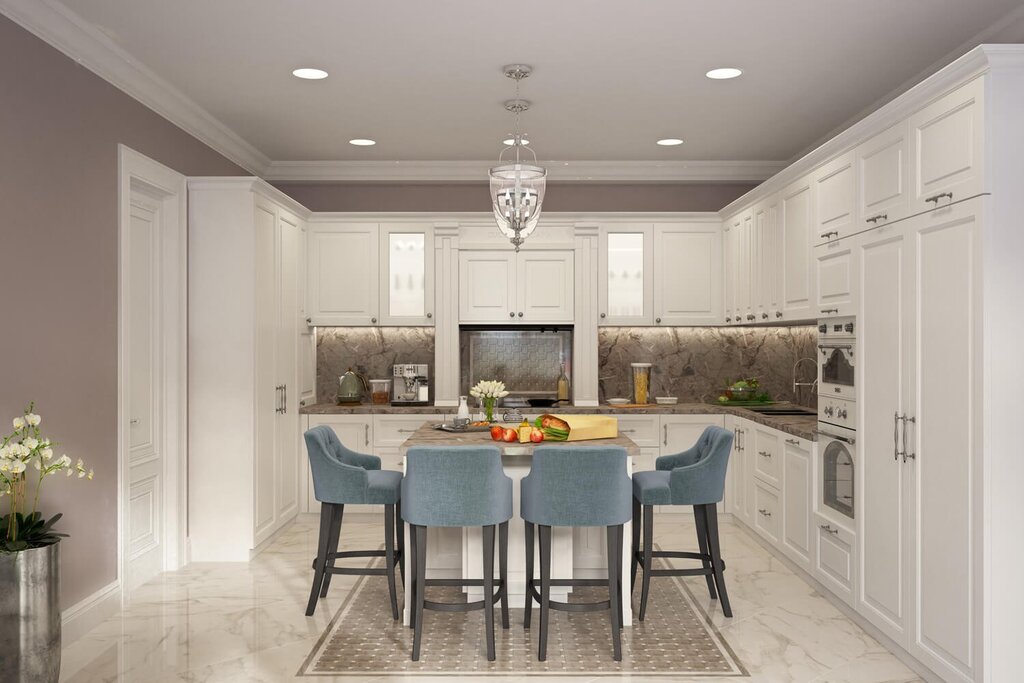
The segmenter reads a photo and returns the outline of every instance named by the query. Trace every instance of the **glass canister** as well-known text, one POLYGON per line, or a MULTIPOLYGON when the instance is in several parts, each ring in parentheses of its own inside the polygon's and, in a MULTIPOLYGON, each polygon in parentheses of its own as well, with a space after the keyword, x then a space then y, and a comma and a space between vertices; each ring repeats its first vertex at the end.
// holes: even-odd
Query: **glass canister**
POLYGON ((391 379, 370 379, 369 382, 371 390, 371 399, 373 404, 388 404, 390 401, 391 379))
POLYGON ((649 403, 651 369, 652 363, 631 363, 632 375, 632 386, 633 390, 632 397, 634 404, 645 405, 649 403))

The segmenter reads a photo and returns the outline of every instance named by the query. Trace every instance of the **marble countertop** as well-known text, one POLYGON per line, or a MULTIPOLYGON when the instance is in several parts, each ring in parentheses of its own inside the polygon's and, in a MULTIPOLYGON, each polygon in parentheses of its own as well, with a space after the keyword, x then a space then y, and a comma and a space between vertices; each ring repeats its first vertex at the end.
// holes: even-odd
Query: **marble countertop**
POLYGON ((565 442, 547 441, 539 443, 530 442, 524 443, 514 442, 494 441, 488 431, 456 433, 435 429, 431 423, 426 423, 415 431, 400 447, 403 455, 406 449, 415 446, 446 445, 451 446, 472 446, 493 445, 498 447, 504 457, 529 457, 538 445, 553 446, 588 446, 592 445, 609 446, 622 446, 631 457, 640 455, 640 447, 629 438, 620 434, 614 438, 565 442))
MULTIPOLYGON (((620 416, 651 414, 672 415, 698 415, 703 414, 716 415, 723 414, 734 415, 771 428, 791 434, 805 440, 816 441, 817 415, 790 415, 784 416, 764 415, 739 407, 699 403, 681 403, 674 405, 653 405, 643 408, 622 408, 608 405, 592 406, 557 406, 550 409, 532 408, 520 409, 526 414, 531 415, 549 412, 560 414, 609 414, 620 416)), ((302 407, 300 413, 317 415, 334 414, 430 415, 454 414, 455 408, 450 406, 399 406, 366 404, 341 406, 325 402, 302 407)), ((498 407, 495 414, 500 415, 503 409, 498 407)))

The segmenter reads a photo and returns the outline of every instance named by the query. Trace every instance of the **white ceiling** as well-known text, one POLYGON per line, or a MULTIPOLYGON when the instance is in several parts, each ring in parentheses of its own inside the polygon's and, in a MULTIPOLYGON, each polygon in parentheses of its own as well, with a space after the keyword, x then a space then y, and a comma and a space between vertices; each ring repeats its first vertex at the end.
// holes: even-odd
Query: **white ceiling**
POLYGON ((101 30, 118 45, 272 160, 481 160, 495 157, 512 120, 501 104, 512 96, 512 82, 502 76, 501 66, 518 61, 534 65, 535 74, 524 82, 522 95, 535 104, 523 119, 533 145, 543 160, 788 160, 979 41, 1024 42, 1024 22, 1006 20, 1021 0, 775 0, 645 0, 522 0, 502 3, 461 0, 403 1, 291 0, 64 0, 64 5, 101 30), (299 66, 320 66, 332 74, 324 81, 300 81, 289 74, 299 66), (745 75, 732 81, 710 81, 703 73, 718 66, 739 66, 745 75), (661 137, 682 137, 685 145, 667 148, 653 144, 661 137), (346 142, 359 136, 376 139, 375 147, 353 147, 346 142))

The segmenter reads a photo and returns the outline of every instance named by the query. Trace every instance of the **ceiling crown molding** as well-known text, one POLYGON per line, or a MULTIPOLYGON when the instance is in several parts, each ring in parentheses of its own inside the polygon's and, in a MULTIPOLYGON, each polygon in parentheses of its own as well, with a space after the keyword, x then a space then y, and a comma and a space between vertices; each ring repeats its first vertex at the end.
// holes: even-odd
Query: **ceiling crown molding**
MULTIPOLYGON (((761 182, 784 168, 786 162, 766 161, 544 161, 550 182, 614 182, 623 183, 680 182, 761 182)), ((267 180, 278 181, 365 182, 486 182, 488 170, 494 161, 272 161, 263 175, 267 180)))
POLYGON ((107 35, 60 3, 52 0, 0 0, 0 12, 24 28, 124 92, 248 171, 261 175, 270 163, 269 158, 169 83, 154 73, 113 42, 107 35))

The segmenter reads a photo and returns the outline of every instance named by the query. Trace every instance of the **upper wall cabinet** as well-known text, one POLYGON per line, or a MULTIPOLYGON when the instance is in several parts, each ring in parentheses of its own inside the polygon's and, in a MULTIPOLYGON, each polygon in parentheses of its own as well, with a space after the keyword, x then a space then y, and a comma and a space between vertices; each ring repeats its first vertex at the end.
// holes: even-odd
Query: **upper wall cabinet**
POLYGON ((855 219, 856 201, 856 180, 854 151, 850 151, 825 164, 814 173, 816 243, 822 243, 848 236, 856 231, 855 219))
POLYGON ((983 167, 984 163, 984 82, 982 78, 976 78, 919 111, 909 118, 913 184, 910 213, 922 213, 943 205, 976 196, 984 191, 983 167))
POLYGON ((574 252, 567 250, 525 250, 518 253, 510 250, 467 250, 459 252, 459 322, 489 324, 528 323, 574 323, 574 252))
POLYGON ((600 235, 599 262, 599 325, 650 325, 653 320, 653 252, 654 234, 652 224, 616 224, 602 227, 600 235))
POLYGON ((805 177, 780 191, 779 197, 779 219, 782 245, 779 251, 780 260, 777 264, 780 270, 781 302, 784 320, 803 320, 817 317, 813 248, 814 239, 813 182, 810 177, 805 177))
POLYGON ((308 252, 308 324, 325 326, 410 325, 432 325, 434 295, 432 226, 423 224, 377 224, 338 222, 316 222, 310 224, 308 252))
POLYGON ((857 232, 904 219, 909 213, 908 191, 909 167, 907 161, 909 151, 907 125, 905 121, 879 134, 857 147, 855 152, 857 175, 857 232))
POLYGON ((724 317, 726 323, 741 324, 753 322, 754 318, 751 302, 751 239, 753 231, 753 210, 747 210, 725 221, 723 237, 725 245, 724 249, 726 266, 724 317))
POLYGON ((384 325, 431 325, 433 320, 434 286, 434 261, 433 230, 431 225, 415 224, 381 224, 380 230, 380 322, 384 325))
POLYGON ((781 302, 781 258, 782 240, 778 212, 778 195, 772 195, 756 205, 753 210, 753 231, 751 237, 751 297, 753 313, 758 323, 776 322, 783 317, 781 302))
POLYGON ((654 312, 656 325, 682 325, 711 324, 720 322, 722 307, 722 232, 719 223, 667 223, 654 225, 654 312))

